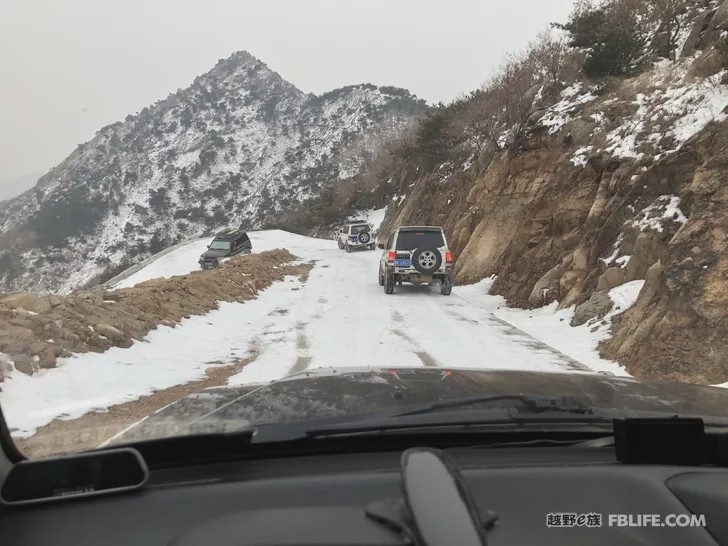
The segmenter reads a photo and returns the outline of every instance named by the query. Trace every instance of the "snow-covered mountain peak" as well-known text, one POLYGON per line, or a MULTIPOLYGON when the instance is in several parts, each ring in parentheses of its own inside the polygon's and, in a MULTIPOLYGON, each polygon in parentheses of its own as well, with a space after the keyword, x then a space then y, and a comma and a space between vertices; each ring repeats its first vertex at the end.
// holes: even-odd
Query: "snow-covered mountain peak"
POLYGON ((126 119, 100 129, 92 140, 79 146, 69 157, 43 177, 36 188, 0 206, 0 290, 46 290, 66 292, 98 281, 176 242, 233 226, 260 227, 269 215, 283 211, 320 192, 322 188, 359 173, 370 163, 379 147, 396 136, 425 110, 425 103, 401 89, 363 84, 344 87, 319 96, 304 93, 249 53, 242 50, 221 61, 186 88, 126 119))

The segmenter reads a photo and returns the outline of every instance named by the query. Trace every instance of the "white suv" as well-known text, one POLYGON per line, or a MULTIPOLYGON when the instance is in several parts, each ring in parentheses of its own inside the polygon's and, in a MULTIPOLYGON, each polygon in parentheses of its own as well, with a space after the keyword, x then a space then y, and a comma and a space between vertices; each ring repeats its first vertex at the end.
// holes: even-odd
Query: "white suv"
POLYGON ((376 246, 372 232, 372 226, 365 221, 356 221, 346 224, 339 229, 337 240, 339 248, 350 252, 354 249, 366 249, 375 250, 376 246))
POLYGON ((453 259, 452 253, 449 249, 444 232, 441 227, 424 226, 405 226, 397 229, 392 233, 386 243, 377 245, 384 251, 380 260, 378 277, 380 286, 383 286, 386 294, 393 294, 395 284, 405 282, 416 284, 439 284, 441 294, 450 296, 454 282, 452 277, 453 259))

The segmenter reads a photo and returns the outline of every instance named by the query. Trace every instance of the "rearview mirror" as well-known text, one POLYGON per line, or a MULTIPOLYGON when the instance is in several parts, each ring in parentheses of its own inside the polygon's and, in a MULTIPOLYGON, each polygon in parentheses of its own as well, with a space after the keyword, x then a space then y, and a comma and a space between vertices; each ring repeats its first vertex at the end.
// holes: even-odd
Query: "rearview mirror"
POLYGON ((376 246, 380 249, 384 249, 385 247, 385 245, 381 243, 380 243, 376 246))

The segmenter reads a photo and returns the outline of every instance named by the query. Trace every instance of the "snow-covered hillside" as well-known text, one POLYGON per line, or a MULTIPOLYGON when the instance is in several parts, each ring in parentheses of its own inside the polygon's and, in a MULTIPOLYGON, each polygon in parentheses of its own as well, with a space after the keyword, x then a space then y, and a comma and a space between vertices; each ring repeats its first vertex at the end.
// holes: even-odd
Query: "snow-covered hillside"
POLYGON ((342 88, 319 96, 304 93, 248 53, 241 52, 221 61, 209 72, 197 78, 193 84, 135 115, 102 129, 41 179, 37 187, 15 200, 0 205, 0 290, 46 290, 67 292, 122 269, 177 242, 232 226, 259 227, 268 215, 291 207, 336 181, 356 175, 370 162, 378 147, 397 135, 424 110, 424 103, 401 89, 366 84, 342 88))
MULTIPOLYGON (((174 328, 161 326, 128 348, 113 348, 103 353, 86 353, 59 360, 58 367, 29 376, 13 371, 4 384, 0 400, 8 422, 23 437, 57 417, 72 418, 146 395, 158 390, 200 379, 214 362, 225 363, 237 358, 255 358, 227 382, 232 385, 265 382, 307 369, 334 366, 418 366, 531 370, 582 373, 606 371, 625 376, 623 368, 596 355, 596 343, 607 334, 608 326, 572 328, 568 326, 573 310, 541 309, 538 313, 506 309, 502 297, 487 295, 491 280, 468 286, 456 286, 451 297, 443 297, 435 287, 399 285, 393 296, 385 295, 376 280, 380 251, 361 251, 348 254, 338 249, 334 241, 310 238, 275 230, 250 233, 255 248, 260 251, 283 247, 302 259, 316 262, 305 283, 291 276, 260 293, 256 299, 241 303, 222 303, 216 311, 186 319, 174 328)), ((137 272, 136 283, 172 272, 195 271, 200 248, 194 241, 137 272)), ((624 310, 635 300, 639 289, 611 294, 624 310)))
POLYGON ((728 105, 728 88, 720 83, 728 72, 723 70, 704 78, 696 78, 692 71, 695 59, 689 58, 673 62, 664 59, 643 75, 623 83, 620 97, 611 96, 602 100, 595 93, 596 88, 588 89, 580 82, 561 91, 561 100, 547 110, 540 122, 551 134, 555 134, 574 120, 579 120, 579 132, 589 131, 590 144, 580 147, 570 158, 575 166, 585 167, 590 157, 607 154, 614 158, 657 161, 666 155, 674 153, 689 139, 704 129, 709 123, 724 121, 727 117, 724 111, 728 105), (621 97, 634 97, 632 101, 621 97))

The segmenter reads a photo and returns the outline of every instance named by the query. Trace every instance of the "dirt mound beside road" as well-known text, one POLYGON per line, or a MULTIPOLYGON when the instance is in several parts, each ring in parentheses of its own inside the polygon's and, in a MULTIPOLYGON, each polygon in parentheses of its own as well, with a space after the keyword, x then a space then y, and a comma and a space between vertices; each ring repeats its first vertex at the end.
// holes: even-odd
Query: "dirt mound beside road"
POLYGON ((112 347, 128 347, 136 340, 140 340, 159 325, 174 326, 184 318, 194 315, 202 315, 217 308, 220 301, 242 302, 256 297, 257 292, 290 275, 306 277, 312 266, 305 264, 290 264, 296 257, 286 250, 278 249, 257 254, 232 258, 217 269, 197 272, 168 279, 153 279, 130 288, 111 291, 97 289, 63 297, 52 296, 42 297, 24 293, 10 295, 0 299, 0 352, 6 355, 5 361, 0 360, 0 367, 9 368, 9 359, 20 372, 31 374, 40 369, 55 367, 57 358, 81 352, 102 352, 112 347))

